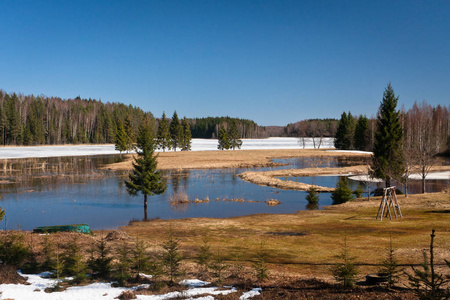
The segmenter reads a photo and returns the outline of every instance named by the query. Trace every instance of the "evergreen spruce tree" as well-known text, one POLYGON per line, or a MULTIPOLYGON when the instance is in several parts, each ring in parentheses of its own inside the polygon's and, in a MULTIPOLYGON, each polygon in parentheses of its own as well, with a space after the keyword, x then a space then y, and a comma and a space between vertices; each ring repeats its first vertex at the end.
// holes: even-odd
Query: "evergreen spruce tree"
POLYGON ((170 131, 172 148, 175 152, 177 147, 180 147, 181 142, 182 138, 182 128, 176 112, 176 110, 173 115, 169 130, 170 131))
POLYGON ((181 142, 180 147, 182 151, 187 151, 191 150, 191 144, 192 136, 189 123, 186 117, 184 117, 181 123, 182 131, 182 138, 181 142))
POLYGON ((344 150, 348 150, 353 149, 354 122, 354 119, 350 112, 347 114, 343 112, 339 121, 337 130, 336 132, 334 144, 336 149, 344 150))
POLYGON ((156 157, 154 154, 154 143, 151 131, 149 120, 146 118, 140 127, 137 142, 137 155, 135 158, 133 165, 133 170, 129 175, 129 181, 125 181, 128 193, 133 196, 136 196, 139 192, 144 195, 144 208, 147 208, 147 197, 150 196, 164 193, 166 189, 165 181, 163 180, 161 172, 157 170, 157 164, 156 157))
POLYGON ((135 278, 137 279, 139 278, 139 274, 148 271, 150 267, 150 259, 146 252, 146 246, 143 240, 136 239, 134 247, 132 251, 132 263, 131 267, 132 269, 135 273, 135 278))
POLYGON ((117 251, 118 256, 115 265, 115 280, 116 278, 121 286, 122 286, 129 280, 131 276, 130 271, 131 266, 130 251, 129 247, 127 243, 122 243, 118 250, 117 251))
POLYGON ((221 126, 219 131, 218 142, 218 149, 221 150, 227 150, 231 148, 231 143, 228 132, 227 131, 224 126, 221 126))
POLYGON ((231 122, 230 128, 228 132, 228 134, 230 141, 230 145, 233 150, 238 149, 240 149, 242 144, 242 140, 240 138, 240 134, 237 125, 236 120, 232 119, 231 122))
POLYGON ((67 247, 62 256, 62 258, 64 265, 64 273, 70 276, 74 276, 74 281, 79 283, 83 281, 86 277, 86 267, 83 258, 84 256, 76 238, 70 241, 67 247))
POLYGON ((116 134, 115 141, 115 150, 117 150, 121 152, 127 151, 127 138, 125 130, 122 122, 119 120, 117 124, 116 134))
POLYGON ((110 276, 112 268, 112 261, 113 257, 110 256, 110 248, 107 246, 106 241, 103 236, 102 236, 100 241, 91 249, 91 256, 88 261, 88 265, 97 278, 108 279, 110 276), (97 255, 94 254, 97 253, 97 255))
POLYGON ((353 191, 352 191, 348 185, 348 182, 347 177, 343 177, 337 182, 336 187, 336 189, 332 192, 331 197, 333 200, 333 204, 341 204, 354 199, 353 191))
POLYGON ((131 119, 129 114, 127 114, 125 120, 124 124, 124 128, 126 136, 126 150, 127 152, 133 149, 134 148, 135 138, 134 130, 133 128, 131 119))
POLYGON ((370 147, 369 129, 368 126, 368 118, 365 116, 360 116, 358 119, 355 129, 354 144, 354 148, 361 151, 368 151, 370 147))
POLYGON ((163 249, 162 262, 167 272, 170 279, 170 283, 173 284, 176 278, 181 275, 181 263, 182 257, 180 253, 179 246, 179 239, 175 238, 171 229, 169 230, 166 241, 162 245, 163 249))
POLYGON ((163 114, 158 126, 157 135, 157 142, 158 148, 163 150, 164 153, 166 149, 170 151, 171 145, 171 136, 169 130, 169 123, 166 117, 165 112, 163 112, 163 114))
POLYGON ((371 166, 371 172, 374 177, 384 179, 387 187, 391 186, 391 178, 400 178, 404 172, 404 163, 402 149, 402 140, 403 132, 400 121, 400 112, 396 110, 398 99, 395 95, 391 84, 389 83, 384 92, 383 99, 380 106, 377 119, 377 129, 375 135, 374 147, 373 152, 374 153, 371 166))
POLYGON ((317 204, 319 201, 319 196, 318 196, 315 188, 313 187, 312 187, 307 191, 308 193, 309 194, 305 197, 309 204, 317 204))

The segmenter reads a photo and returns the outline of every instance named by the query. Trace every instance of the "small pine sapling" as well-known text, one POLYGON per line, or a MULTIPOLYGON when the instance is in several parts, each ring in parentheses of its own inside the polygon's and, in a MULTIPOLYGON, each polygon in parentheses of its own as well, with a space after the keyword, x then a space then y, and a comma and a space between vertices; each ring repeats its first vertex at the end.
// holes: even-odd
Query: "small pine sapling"
POLYGON ((28 259, 26 263, 22 266, 22 272, 34 274, 39 272, 40 266, 37 260, 38 253, 37 252, 34 245, 33 235, 30 235, 30 242, 28 246, 29 252, 28 259))
POLYGON ((212 254, 210 247, 209 241, 207 237, 204 237, 201 245, 198 251, 198 254, 195 261, 199 265, 200 269, 200 270, 203 274, 207 274, 209 270, 209 266, 211 262, 212 254))
POLYGON ((337 182, 336 187, 336 189, 332 192, 331 197, 333 200, 333 204, 341 204, 354 199, 353 193, 349 186, 348 187, 348 182, 347 177, 343 177, 337 182))
POLYGON ((359 182, 358 187, 357 185, 357 189, 354 190, 353 193, 356 197, 357 198, 362 198, 363 196, 364 191, 364 187, 362 183, 363 182, 359 182))
POLYGON ((444 286, 450 281, 444 278, 443 274, 439 274, 435 272, 434 263, 434 243, 435 231, 433 228, 431 236, 430 249, 430 256, 429 261, 426 251, 423 252, 423 263, 421 264, 422 270, 411 267, 413 274, 407 274, 410 285, 413 289, 417 296, 421 299, 445 299, 448 295, 448 291, 445 291, 444 286))
POLYGON ((345 287, 353 287, 356 282, 356 277, 358 274, 357 268, 354 263, 354 257, 349 257, 349 250, 347 244, 347 238, 345 235, 344 240, 344 244, 342 247, 341 253, 335 257, 342 261, 333 266, 331 270, 334 277, 340 283, 345 287))
POLYGON ((225 259, 219 249, 214 257, 212 262, 210 266, 210 269, 212 270, 212 274, 216 279, 217 277, 217 283, 221 285, 223 277, 223 273, 229 266, 225 263, 225 259))
POLYGON ((264 245, 261 241, 260 249, 256 252, 252 266, 257 280, 260 284, 263 280, 268 278, 268 269, 267 264, 268 254, 266 250, 264 249, 264 245))
POLYGON ((305 197, 309 204, 317 204, 319 201, 319 197, 317 193, 315 188, 314 187, 310 187, 307 192, 309 194, 305 197))
POLYGON ((90 257, 88 261, 88 265, 92 272, 94 276, 103 279, 109 279, 111 273, 112 267, 112 258, 110 255, 110 250, 106 243, 106 241, 103 236, 102 236, 100 241, 91 249, 90 253, 90 257))
POLYGON ((29 257, 30 253, 29 247, 24 243, 25 237, 23 233, 19 231, 20 232, 11 232, 3 236, 3 240, 0 244, 0 260, 5 264, 14 265, 12 266, 20 267, 25 260, 29 257))
POLYGON ((122 286, 129 280, 131 276, 130 271, 131 266, 130 251, 129 247, 126 243, 122 243, 122 244, 117 251, 118 257, 117 256, 117 261, 115 264, 115 278, 119 283, 120 286, 122 286))
POLYGON ((54 274, 59 282, 60 277, 61 277, 65 266, 64 263, 61 247, 61 244, 59 240, 56 245, 55 259, 54 262, 53 268, 55 272, 54 274))
POLYGON ((135 278, 137 280, 138 280, 141 273, 148 272, 150 267, 150 258, 146 251, 146 247, 145 242, 139 239, 136 239, 133 250, 132 251, 132 261, 131 267, 134 272, 135 278))
POLYGON ((74 237, 69 243, 63 255, 64 269, 64 273, 70 276, 74 276, 74 282, 79 283, 83 282, 86 278, 86 266, 83 260, 84 256, 80 247, 77 240, 77 237, 74 237))
POLYGON ((55 263, 54 260, 55 255, 55 251, 54 246, 50 239, 48 234, 46 234, 43 239, 42 242, 42 253, 44 257, 44 260, 41 267, 43 271, 51 271, 55 263))
POLYGON ((397 283, 399 278, 402 271, 395 256, 395 250, 392 245, 392 240, 390 237, 390 242, 388 250, 388 254, 386 258, 382 261, 382 265, 378 272, 379 275, 384 275, 388 277, 388 282, 389 289, 393 287, 395 283, 397 283))
POLYGON ((179 239, 175 238, 171 229, 170 228, 166 240, 162 245, 163 250, 162 257, 162 263, 169 277, 169 282, 172 286, 174 284, 174 280, 182 274, 181 267, 182 255, 180 254, 179 243, 179 239))

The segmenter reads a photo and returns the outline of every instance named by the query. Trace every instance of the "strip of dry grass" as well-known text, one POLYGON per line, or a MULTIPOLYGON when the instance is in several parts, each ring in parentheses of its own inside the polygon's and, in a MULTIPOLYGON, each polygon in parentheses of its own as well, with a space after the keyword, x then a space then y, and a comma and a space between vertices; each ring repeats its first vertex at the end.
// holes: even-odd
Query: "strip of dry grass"
POLYGON ((212 250, 219 249, 231 262, 236 260, 249 264, 254 258, 254 254, 261 248, 261 241, 269 254, 270 269, 273 274, 292 274, 328 280, 332 279, 328 268, 337 261, 335 257, 340 251, 345 238, 350 248, 350 255, 356 257, 356 263, 360 266, 361 274, 375 273, 381 261, 386 257, 391 237, 400 264, 417 264, 422 262, 422 250, 429 246, 429 236, 432 228, 437 229, 435 261, 442 264, 444 258, 450 259, 450 202, 448 193, 436 193, 438 194, 411 195, 407 198, 401 197, 399 199, 404 218, 380 221, 375 219, 381 198, 373 198, 369 201, 360 200, 336 206, 332 206, 320 211, 300 211, 294 214, 276 215, 268 215, 264 214, 224 219, 201 218, 176 220, 155 220, 148 222, 136 222, 122 229, 131 236, 138 236, 156 247, 165 239, 169 227, 181 240, 182 248, 188 258, 194 258, 204 236, 209 236, 212 250))
POLYGON ((368 170, 368 167, 364 165, 357 166, 336 168, 314 168, 278 170, 261 172, 249 171, 238 174, 238 176, 242 179, 258 185, 275 187, 282 189, 297 190, 306 191, 313 187, 319 192, 331 192, 335 190, 334 188, 325 187, 287 180, 283 180, 276 177, 287 177, 310 176, 325 175, 348 174, 367 174, 368 170))
MULTIPOLYGON (((278 158, 315 157, 363 157, 370 154, 339 152, 331 152, 324 149, 296 149, 292 150, 288 149, 286 150, 251 150, 217 151, 197 151, 161 152, 157 154, 158 168, 162 170, 171 169, 205 169, 228 168, 242 168, 257 167, 274 166, 279 165, 272 162, 273 159, 278 158)), ((110 170, 132 170, 133 155, 127 155, 125 161, 105 166, 104 168, 110 170)))

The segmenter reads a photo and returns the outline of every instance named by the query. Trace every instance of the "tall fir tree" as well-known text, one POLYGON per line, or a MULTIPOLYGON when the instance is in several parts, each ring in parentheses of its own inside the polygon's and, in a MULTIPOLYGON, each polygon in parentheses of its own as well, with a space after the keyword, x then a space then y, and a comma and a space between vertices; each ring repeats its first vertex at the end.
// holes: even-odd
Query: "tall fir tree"
POLYGON ((370 141, 368 123, 368 118, 365 116, 361 115, 358 119, 355 129, 354 142, 354 148, 357 150, 364 151, 368 151, 370 148, 370 141))
POLYGON ((139 192, 144 196, 144 208, 147 209, 147 197, 150 196, 164 193, 167 187, 160 171, 157 170, 157 162, 156 157, 154 154, 154 143, 149 120, 146 118, 139 128, 139 134, 137 140, 137 155, 133 163, 133 169, 129 176, 129 181, 125 181, 128 193, 133 196, 137 196, 139 192))
POLYGON ((115 139, 115 150, 117 150, 121 152, 127 151, 127 139, 126 134, 122 121, 119 120, 117 124, 116 134, 115 139))
POLYGON ((221 150, 227 150, 231 148, 231 144, 228 132, 227 131, 223 125, 220 128, 218 136, 218 149, 221 150))
POLYGON ((180 143, 182 138, 182 128, 177 114, 175 110, 172 119, 169 131, 170 131, 172 148, 175 152, 177 147, 180 147, 180 143))
POLYGON ((126 150, 127 152, 133 149, 134 147, 135 140, 135 136, 133 127, 130 115, 128 113, 125 118, 124 127, 126 135, 126 150))
POLYGON ((157 135, 157 142, 158 148, 163 150, 164 153, 166 149, 170 151, 171 145, 171 138, 169 128, 169 123, 166 117, 165 112, 163 112, 163 114, 158 126, 157 135))
POLYGON ((390 83, 389 83, 384 92, 382 101, 379 110, 377 118, 377 127, 375 137, 372 162, 371 167, 371 173, 375 178, 384 179, 387 187, 391 186, 391 179, 396 178, 400 178, 404 172, 404 162, 402 148, 402 141, 403 131, 400 120, 400 112, 396 110, 398 100, 390 83))
POLYGON ((180 147, 182 152, 183 151, 187 151, 191 150, 191 144, 192 136, 189 123, 186 117, 185 116, 182 120, 181 124, 182 130, 182 137, 180 147))
POLYGON ((343 112, 339 121, 337 130, 336 132, 334 144, 336 149, 344 150, 348 150, 353 148, 354 123, 354 119, 350 112, 348 114, 343 112))
POLYGON ((230 141, 230 145, 233 150, 238 149, 240 149, 242 144, 242 140, 240 138, 240 133, 237 126, 236 120, 232 119, 231 121, 230 128, 228 132, 229 139, 230 141))

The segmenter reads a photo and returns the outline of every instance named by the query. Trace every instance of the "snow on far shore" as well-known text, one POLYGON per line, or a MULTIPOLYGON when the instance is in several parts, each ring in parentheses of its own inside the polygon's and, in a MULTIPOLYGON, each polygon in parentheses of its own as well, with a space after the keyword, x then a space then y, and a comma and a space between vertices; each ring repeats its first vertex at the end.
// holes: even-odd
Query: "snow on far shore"
MULTIPOLYGON (((441 171, 439 172, 431 172, 427 174, 426 179, 427 180, 450 180, 450 171, 441 171)), ((366 174, 367 175, 350 175, 348 178, 351 180, 367 182, 383 182, 383 180, 375 178, 371 178, 370 176, 366 174)), ((409 175, 409 179, 412 180, 421 180, 422 178, 420 174, 416 173, 414 174, 409 175)))
MULTIPOLYGON (((72 156, 106 155, 115 154, 121 153, 115 150, 115 145, 111 144, 103 145, 66 145, 44 146, 40 146, 0 147, 0 159, 31 158, 53 157, 72 156)), ((304 144, 299 144, 299 138, 279 138, 255 139, 242 139, 242 150, 275 149, 302 149, 304 144)), ((217 151, 218 139, 192 139, 191 147, 192 151, 217 151)), ((323 138, 321 148, 333 148, 333 138, 323 138)), ((314 149, 312 138, 305 138, 305 149, 314 149)))
MULTIPOLYGON (((44 289, 54 287, 57 282, 56 279, 45 278, 48 274, 44 273, 38 274, 23 274, 19 272, 19 274, 27 278, 27 284, 0 284, 0 299, 30 300, 28 299, 39 300, 92 300, 97 299, 112 300, 117 298, 124 291, 136 290, 149 287, 149 285, 142 285, 130 288, 116 287, 112 287, 111 283, 94 283, 84 286, 72 286, 63 291, 58 292, 46 293, 44 289)), ((224 295, 237 292, 237 288, 229 287, 225 289, 220 289, 217 287, 204 287, 210 282, 205 282, 195 279, 190 280, 183 280, 180 284, 188 286, 188 290, 177 292, 178 291, 160 295, 137 295, 137 299, 142 300, 152 300, 181 299, 179 298, 188 299, 200 295, 210 295, 194 299, 214 300, 213 295, 224 295)), ((239 299, 249 299, 259 294, 261 289, 255 289, 243 294, 239 299)))

